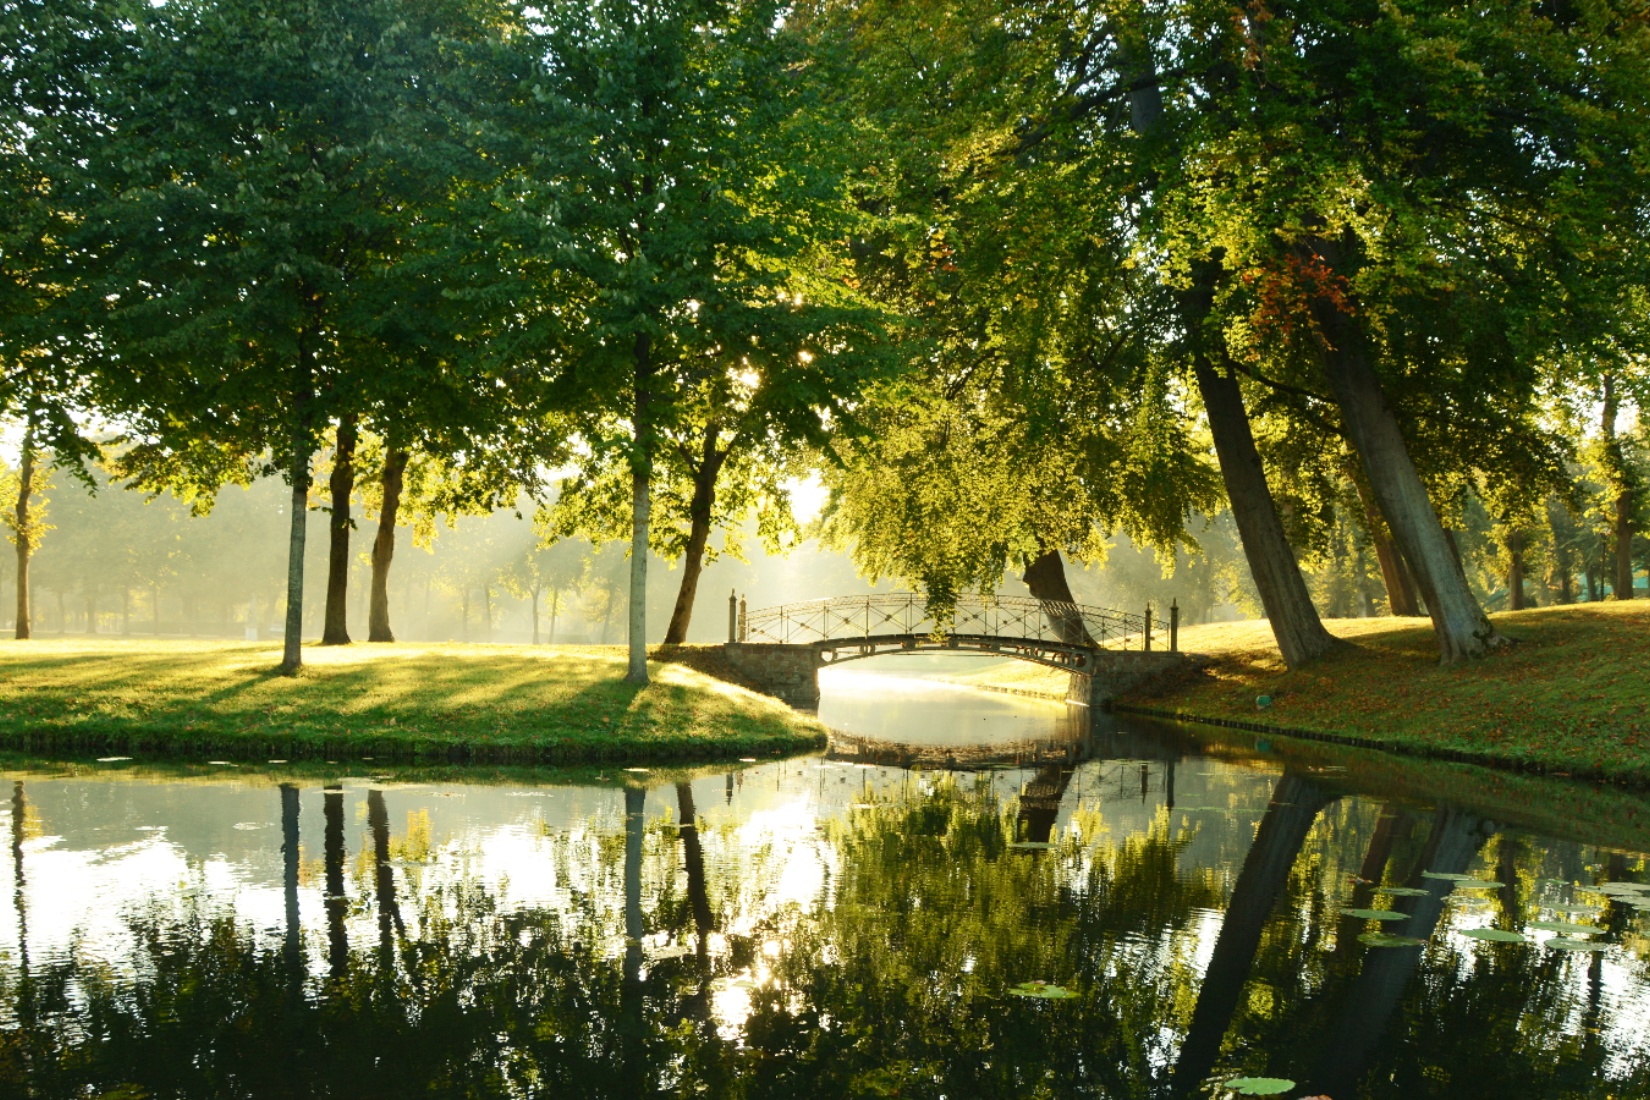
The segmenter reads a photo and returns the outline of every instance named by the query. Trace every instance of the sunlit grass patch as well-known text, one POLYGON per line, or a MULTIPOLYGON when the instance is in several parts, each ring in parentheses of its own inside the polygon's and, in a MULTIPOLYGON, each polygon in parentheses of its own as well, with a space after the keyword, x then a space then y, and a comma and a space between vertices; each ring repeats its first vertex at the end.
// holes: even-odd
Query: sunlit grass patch
POLYGON ((1442 667, 1427 619, 1327 620, 1330 631, 1353 644, 1344 652, 1292 673, 1284 668, 1266 622, 1222 623, 1183 629, 1182 648, 1206 657, 1206 669, 1169 687, 1125 698, 1124 703, 1299 729, 1372 738, 1411 748, 1492 754, 1513 764, 1650 783, 1650 603, 1629 601, 1537 609, 1494 615, 1495 626, 1518 643, 1483 660, 1442 667), (1256 704, 1261 695, 1271 698, 1264 710, 1256 704))
POLYGON ((617 647, 526 647, 446 644, 306 646, 304 670, 294 677, 275 675, 280 649, 274 644, 209 641, 129 641, 89 638, 0 642, 0 743, 14 748, 310 756, 336 752, 368 752, 397 757, 551 761, 673 759, 796 751, 823 744, 823 727, 776 701, 678 665, 651 663, 652 684, 640 689, 624 682, 625 657, 617 647))

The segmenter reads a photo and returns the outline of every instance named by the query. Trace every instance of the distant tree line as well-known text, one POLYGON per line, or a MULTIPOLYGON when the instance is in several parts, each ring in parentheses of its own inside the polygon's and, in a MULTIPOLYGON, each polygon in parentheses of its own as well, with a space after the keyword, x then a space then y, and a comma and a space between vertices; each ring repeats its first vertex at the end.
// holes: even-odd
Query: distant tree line
MULTIPOLYGON (((869 575, 921 586, 937 610, 1016 571, 1039 599, 1071 600, 1066 561, 1097 562, 1120 536, 1167 559, 1200 553, 1201 518, 1229 511, 1254 594, 1291 666, 1333 650, 1321 611, 1429 615, 1444 662, 1483 656, 1506 642, 1484 614, 1491 568, 1506 603, 1632 596, 1646 517, 1646 350, 1650 27, 1629 3, 1483 8, 1450 1, 1128 5, 939 0, 421 0, 5 0, 0 5, 0 415, 15 426, 18 461, 6 474, 19 638, 29 635, 29 555, 48 534, 37 499, 47 470, 211 507, 228 486, 283 478, 285 669, 299 668, 310 507, 327 514, 324 643, 347 643, 352 538, 370 514, 369 639, 391 641, 389 579, 403 517, 450 516, 531 502, 546 543, 571 536, 628 543, 629 678, 645 683, 648 548, 684 564, 666 642, 685 641, 703 565, 751 525, 774 548, 795 542, 788 479, 821 468, 834 493, 821 530, 869 575)), ((549 582, 529 569, 513 582, 536 595, 549 582)))

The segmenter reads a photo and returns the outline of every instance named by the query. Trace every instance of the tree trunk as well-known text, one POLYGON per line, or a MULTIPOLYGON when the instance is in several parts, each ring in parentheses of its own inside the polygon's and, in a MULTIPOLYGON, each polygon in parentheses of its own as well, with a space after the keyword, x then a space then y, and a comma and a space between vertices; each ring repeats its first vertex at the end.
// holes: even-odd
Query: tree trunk
POLYGON ((550 588, 550 620, 548 642, 554 644, 556 635, 557 621, 559 606, 559 588, 550 588))
POLYGON ((19 487, 14 509, 14 539, 16 556, 15 601, 15 639, 20 640, 31 639, 32 633, 30 598, 31 590, 29 572, 33 543, 32 519, 30 506, 36 465, 35 425, 32 415, 26 424, 21 446, 19 473, 19 487))
POLYGON ((351 504, 355 475, 353 461, 358 434, 355 415, 346 415, 340 418, 336 431, 333 466, 329 482, 331 513, 329 519, 329 566, 322 641, 323 645, 350 644, 347 627, 347 593, 350 562, 351 504))
MULTIPOLYGON (((1355 320, 1333 301, 1320 295, 1312 300, 1311 311, 1321 334, 1325 367, 1350 440, 1358 454, 1378 507, 1416 581, 1431 618, 1440 649, 1441 662, 1447 664, 1482 656, 1507 642, 1491 624, 1471 590, 1430 499, 1410 457, 1397 420, 1366 353, 1361 328, 1355 320)), ((1317 257, 1335 271, 1339 252, 1330 243, 1319 241, 1317 257)))
MULTIPOLYGON (((295 451, 289 472, 291 486, 290 503, 291 508, 283 657, 279 671, 289 675, 297 672, 302 666, 301 642, 303 630, 303 604, 304 568, 309 480, 309 455, 295 451)), ((159 604, 157 598, 156 613, 158 633, 159 604)))
POLYGON ((694 488, 689 510, 690 533, 684 556, 683 575, 676 602, 664 641, 666 645, 680 645, 686 642, 713 514, 717 478, 728 452, 717 450, 718 429, 713 425, 707 428, 699 463, 694 475, 694 488))
POLYGON ((536 585, 531 591, 529 597, 532 633, 532 643, 535 647, 540 644, 540 625, 539 604, 540 588, 536 585))
POLYGON ((634 361, 634 414, 635 450, 632 456, 632 503, 633 519, 630 549, 627 682, 643 686, 649 682, 646 646, 647 609, 647 576, 651 498, 652 457, 648 383, 651 371, 649 339, 643 334, 637 338, 634 361))
MULTIPOLYGON (((1252 435, 1237 378, 1219 372, 1201 345, 1194 349, 1195 376, 1208 416, 1220 467, 1244 552, 1282 655, 1289 668, 1299 667, 1334 650, 1340 644, 1322 625, 1280 521, 1252 435)), ((1163 115, 1161 90, 1155 81, 1155 64, 1143 42, 1119 41, 1121 68, 1132 89, 1129 98, 1131 129, 1144 136, 1155 130, 1163 115)), ((1212 263, 1199 264, 1194 287, 1177 295, 1177 311, 1183 327, 1197 345, 1211 311, 1217 271, 1212 263)))
POLYGON ((1508 609, 1516 611, 1525 609, 1526 604, 1524 589, 1525 571, 1525 561, 1524 556, 1526 537, 1522 532, 1514 530, 1508 533, 1505 540, 1509 561, 1507 580, 1509 595, 1508 609))
POLYGON ((494 640, 493 633, 494 622, 493 615, 493 607, 491 597, 491 589, 489 584, 483 584, 482 589, 484 601, 484 617, 485 639, 489 644, 494 640))
POLYGON ((1218 371, 1200 351, 1195 364, 1195 374, 1207 415, 1221 470, 1250 571, 1286 666, 1295 669, 1332 651, 1340 644, 1324 627, 1311 598, 1275 506, 1244 407, 1239 383, 1235 375, 1218 371))
POLYGON ((1288 884, 1290 872, 1321 809, 1332 799, 1309 780, 1288 771, 1279 780, 1240 871, 1197 995, 1192 1018, 1174 1066, 1171 1095, 1178 1097, 1201 1096, 1205 1080, 1218 1059, 1223 1038, 1241 998, 1268 918, 1288 884))
POLYGON ((1388 610, 1391 615, 1401 617, 1415 617, 1421 614, 1412 578, 1391 536, 1390 530, 1381 518, 1367 487, 1360 478, 1354 477, 1353 482, 1357 490, 1364 513, 1367 531, 1374 546, 1382 576, 1388 595, 1388 610))
POLYGON ((1622 448, 1615 426, 1619 411, 1619 400, 1612 375, 1606 374, 1603 379, 1603 396, 1601 418, 1601 435, 1604 445, 1608 479, 1616 493, 1613 503, 1612 535, 1614 543, 1613 561, 1606 559, 1602 572, 1610 579, 1613 598, 1621 600, 1634 598, 1634 571, 1632 559, 1632 526, 1633 488, 1622 448))
POLYGON ((390 623, 388 588, 388 580, 395 547, 395 535, 405 471, 410 455, 408 451, 392 449, 387 453, 381 477, 382 497, 378 526, 372 550, 372 569, 369 617, 369 642, 394 642, 395 638, 390 623))
POLYGON ((394 869, 391 864, 389 823, 387 809, 382 790, 370 789, 367 794, 368 822, 373 841, 375 873, 375 895, 379 932, 380 967, 383 976, 393 975, 395 968, 395 934, 403 924, 395 892, 394 869))
POLYGON ((1548 497, 1547 505, 1548 527, 1552 535, 1553 548, 1552 563, 1552 577, 1557 583, 1557 602, 1565 605, 1572 604, 1575 598, 1574 583, 1574 566, 1572 548, 1562 536, 1559 510, 1565 507, 1555 494, 1548 497))
POLYGON ((1068 583, 1060 550, 1039 543, 1040 554, 1026 565, 1022 578, 1033 597, 1044 604, 1044 617, 1061 641, 1069 644, 1091 646, 1095 644, 1083 621, 1068 583))

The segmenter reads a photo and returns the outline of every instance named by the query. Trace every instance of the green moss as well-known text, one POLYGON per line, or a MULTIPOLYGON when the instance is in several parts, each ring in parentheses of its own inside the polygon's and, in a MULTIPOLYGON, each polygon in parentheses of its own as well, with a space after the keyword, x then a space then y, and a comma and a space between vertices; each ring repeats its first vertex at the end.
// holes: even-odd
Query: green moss
POLYGON ((1183 631, 1183 649, 1205 655, 1201 671, 1119 700, 1121 706, 1363 739, 1381 747, 1478 759, 1534 770, 1650 785, 1650 604, 1627 602, 1548 608, 1493 616, 1497 627, 1518 644, 1482 660, 1440 667, 1430 628, 1422 619, 1330 620, 1329 629, 1352 643, 1345 651, 1297 671, 1284 670, 1264 624, 1229 624, 1183 631), (1255 704, 1260 694, 1273 698, 1264 711, 1255 704))
POLYGON ((234 759, 372 757, 376 759, 510 763, 646 762, 768 755, 808 750, 825 744, 824 727, 777 701, 677 664, 650 663, 653 682, 642 689, 624 682, 624 653, 617 648, 399 644, 305 649, 306 668, 296 677, 277 676, 278 649, 270 644, 89 639, 0 643, 0 747, 29 751, 125 754, 219 755, 234 759))

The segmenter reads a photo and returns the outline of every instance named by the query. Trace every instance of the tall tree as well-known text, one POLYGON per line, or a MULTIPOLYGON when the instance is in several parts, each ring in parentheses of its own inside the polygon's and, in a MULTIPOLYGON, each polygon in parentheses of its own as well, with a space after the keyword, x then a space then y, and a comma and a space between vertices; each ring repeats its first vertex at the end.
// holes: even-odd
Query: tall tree
POLYGON ((538 29, 545 64, 536 79, 545 129, 556 138, 540 150, 536 199, 553 208, 571 241, 564 267, 581 297, 573 346, 566 351, 568 384, 607 416, 585 436, 591 447, 622 454, 630 480, 629 681, 646 684, 646 590, 655 472, 667 435, 690 417, 693 398, 707 379, 753 377, 752 390, 784 397, 774 405, 789 436, 822 443, 831 409, 856 388, 853 351, 831 343, 825 316, 849 296, 845 280, 830 275, 828 243, 840 237, 841 184, 829 120, 818 108, 801 39, 789 29, 783 6, 770 0, 601 0, 595 3, 560 1, 542 6, 538 29), (801 278, 810 264, 823 278, 801 278))

